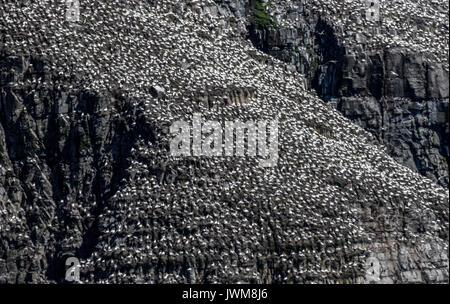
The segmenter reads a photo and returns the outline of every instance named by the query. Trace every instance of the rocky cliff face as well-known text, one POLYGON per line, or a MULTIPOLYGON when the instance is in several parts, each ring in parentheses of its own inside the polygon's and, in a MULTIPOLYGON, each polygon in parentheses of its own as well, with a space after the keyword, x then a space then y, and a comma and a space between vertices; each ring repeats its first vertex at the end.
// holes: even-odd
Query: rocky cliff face
POLYGON ((61 279, 61 252, 74 254, 76 248, 81 256, 90 255, 95 242, 98 220, 102 205, 117 189, 119 180, 126 178, 131 148, 137 139, 152 140, 153 130, 142 115, 117 90, 100 96, 81 91, 70 91, 66 88, 55 88, 63 82, 54 74, 46 72, 50 62, 31 56, 13 56, 3 53, 0 59, 3 78, 1 83, 0 116, 1 128, 0 158, 2 182, 1 197, 4 218, 8 222, 2 222, 2 247, 0 255, 7 258, 0 263, 0 277, 3 282, 37 282, 45 279, 61 279), (52 87, 46 87, 37 79, 46 79, 52 87))
MULTIPOLYGON (((80 260, 81 281, 92 283, 237 283, 361 283, 448 282, 448 191, 399 164, 384 151, 381 140, 402 141, 394 146, 402 156, 410 150, 414 162, 431 159, 423 164, 435 175, 428 164, 436 161, 430 154, 442 146, 443 139, 439 137, 445 116, 436 115, 448 106, 444 98, 425 100, 370 93, 363 97, 338 93, 330 94, 328 106, 306 87, 316 83, 327 92, 342 92, 345 68, 335 69, 337 77, 330 77, 318 50, 292 64, 286 64, 273 56, 260 52, 245 38, 248 28, 243 18, 257 2, 231 1, 126 1, 113 4, 90 0, 82 2, 80 23, 65 21, 65 7, 56 1, 3 1, 0 23, 0 283, 37 283, 64 282, 64 263, 69 256, 80 260), (190 121, 193 113, 201 113, 205 119, 220 121, 279 120, 279 164, 272 168, 260 168, 258 157, 173 157, 170 152, 170 125, 177 120, 190 121), (341 115, 330 104, 368 128, 372 135, 341 115), (304 63, 304 74, 317 75, 317 81, 295 71, 304 63), (419 146, 403 146, 411 140, 419 146)), ((425 95, 443 89, 438 80, 425 88, 425 95)), ((312 16, 318 23, 304 26, 330 31, 329 25, 312 16)), ((352 90, 372 90, 356 84, 356 76, 351 75, 352 90)), ((336 39, 335 56, 347 54, 336 39)), ((363 83, 373 75, 360 73, 363 83)), ((263 14, 260 21, 275 24, 263 14)), ((316 35, 305 34, 304 42, 316 35)), ((283 22, 276 20, 280 33, 283 22)))
POLYGON ((379 52, 356 55, 346 55, 341 58, 342 62, 325 66, 325 75, 319 75, 320 80, 316 84, 317 90, 322 97, 337 107, 346 116, 356 122, 376 136, 379 142, 385 145, 388 149, 390 154, 401 163, 444 186, 448 188, 448 147, 449 129, 448 106, 448 71, 444 70, 442 64, 427 62, 424 55, 415 54, 403 49, 394 49, 379 52))
POLYGON ((448 138, 449 134, 448 113, 449 82, 447 53, 448 45, 447 3, 433 3, 421 2, 406 8, 397 3, 373 1, 381 6, 377 8, 379 16, 374 22, 372 17, 365 15, 372 9, 363 1, 354 1, 343 6, 340 2, 330 4, 320 1, 304 1, 285 3, 281 1, 217 1, 226 7, 241 20, 247 24, 249 39, 261 50, 289 64, 288 68, 293 69, 306 76, 307 82, 321 98, 335 106, 345 115, 375 135, 379 143, 387 147, 390 154, 401 163, 448 188, 448 138), (265 7, 267 16, 273 23, 263 23, 255 13, 257 3, 265 7), (420 9, 436 16, 434 22, 421 15, 420 9))

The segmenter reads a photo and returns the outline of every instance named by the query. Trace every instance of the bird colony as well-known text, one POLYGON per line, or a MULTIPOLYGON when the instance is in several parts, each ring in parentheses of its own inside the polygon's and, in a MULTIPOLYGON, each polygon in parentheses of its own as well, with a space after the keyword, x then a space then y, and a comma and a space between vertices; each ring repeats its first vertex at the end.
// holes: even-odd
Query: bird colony
POLYGON ((357 45, 367 51, 382 49, 404 48, 423 55, 427 57, 429 61, 441 63, 448 72, 449 68, 448 56, 449 50, 449 2, 444 0, 421 0, 417 1, 403 0, 340 0, 334 1, 312 0, 296 0, 292 1, 280 0, 266 1, 269 13, 281 28, 294 29, 302 24, 297 12, 302 12, 307 8, 332 24, 339 41, 343 41, 343 46, 351 50, 357 45), (373 11, 374 17, 367 14, 373 11))
MULTIPOLYGON (((95 227, 84 227, 68 222, 63 234, 47 226, 46 234, 59 235, 61 250, 75 252, 89 237, 91 229, 98 230, 97 239, 88 255, 81 258, 81 282, 89 283, 275 283, 448 282, 448 191, 402 166, 386 155, 382 147, 373 145, 373 137, 326 105, 312 92, 305 89, 303 76, 286 68, 285 64, 260 52, 233 30, 226 18, 209 13, 216 4, 210 0, 118 1, 81 1, 79 22, 66 22, 64 1, 39 0, 35 1, 2 1, 0 15, 1 49, 14 57, 38 56, 45 62, 45 77, 30 79, 29 83, 11 82, 4 88, 13 92, 29 85, 41 90, 51 88, 75 94, 81 90, 100 95, 117 90, 154 125, 155 141, 136 140, 129 156, 128 176, 107 200, 94 202, 84 201, 82 193, 77 201, 63 200, 57 203, 71 206, 71 217, 92 216, 88 211, 94 203, 99 212, 91 222, 95 227), (220 121, 279 120, 279 158, 277 167, 261 168, 257 157, 171 157, 169 149, 171 134, 167 130, 175 120, 190 120, 194 113, 201 113, 205 119, 220 121), (195 96, 206 95, 212 90, 225 95, 236 90, 251 90, 250 99, 243 103, 224 104, 222 99, 216 98, 212 107, 195 96), (367 275, 369 259, 376 259, 381 267, 375 277, 367 275)), ((1 245, 0 266, 7 264, 8 251, 14 249, 33 261, 33 267, 42 267, 35 280, 39 282, 50 282, 45 270, 45 244, 30 240, 26 227, 28 207, 14 203, 14 197, 0 194, 0 234, 3 243, 8 242, 4 235, 16 232, 14 241, 1 245)), ((307 0, 325 12, 340 12, 343 5, 349 11, 354 1, 323 2, 307 0)), ((50 223, 57 214, 47 214, 43 224, 50 223)), ((0 177, 15 173, 0 167, 0 177)), ((59 113, 61 119, 71 120, 70 113, 59 113)), ((38 154, 29 161, 40 167, 38 154)), ((425 10, 418 9, 416 14, 431 14, 425 10)), ((392 7, 386 1, 382 1, 382 8, 392 7)), ((0 273, 0 279, 5 280, 6 274, 0 273)))

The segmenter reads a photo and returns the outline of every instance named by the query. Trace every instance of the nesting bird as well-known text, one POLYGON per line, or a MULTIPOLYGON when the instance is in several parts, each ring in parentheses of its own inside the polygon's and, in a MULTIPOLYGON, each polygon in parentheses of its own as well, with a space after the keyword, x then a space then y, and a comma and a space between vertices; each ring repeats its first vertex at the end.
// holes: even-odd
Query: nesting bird
MULTIPOLYGON (((109 2, 87 0, 82 2, 79 25, 75 27, 65 21, 63 9, 57 2, 35 1, 20 10, 12 0, 4 5, 2 24, 9 36, 4 47, 17 56, 38 49, 41 56, 52 63, 49 73, 62 85, 76 76, 77 82, 69 91, 79 88, 91 93, 111 92, 119 88, 125 99, 134 101, 135 112, 141 112, 154 128, 154 141, 136 140, 130 150, 126 176, 103 202, 94 224, 98 225, 98 237, 91 254, 81 261, 82 280, 86 282, 208 283, 219 282, 269 283, 360 282, 364 280, 364 263, 375 245, 387 236, 400 247, 405 244, 401 235, 391 234, 384 225, 393 225, 399 234, 413 230, 409 240, 424 240, 445 252, 449 244, 439 237, 448 232, 448 192, 397 163, 371 142, 371 135, 325 105, 313 92, 306 90, 304 76, 286 68, 285 64, 255 49, 250 42, 238 37, 230 25, 217 22, 223 18, 215 2, 208 0, 184 1, 182 5, 176 0, 109 2), (190 119, 198 111, 208 120, 222 121, 279 120, 279 163, 271 168, 261 168, 255 156, 172 157, 169 150, 171 135, 167 130, 173 121, 190 119), (385 224, 377 216, 399 212, 409 219, 407 224, 396 218, 385 224), (417 232, 416 222, 426 225, 427 235, 417 232), (212 102, 206 106, 200 102, 204 98, 212 102), (37 43, 31 37, 42 37, 37 43)), ((24 221, 10 211, 10 198, 1 202, 1 229, 11 230, 24 221)), ((302 5, 310 4, 332 18, 338 19, 342 2, 305 0, 302 5)), ((79 217, 88 216, 89 207, 81 192, 77 195, 81 203, 68 207, 72 220, 81 224, 79 217)), ((69 232, 63 244, 78 240, 81 248, 82 235, 71 236, 69 232)), ((97 166, 108 167, 113 166, 105 158, 97 166)), ((60 215, 48 213, 49 223, 60 215)), ((348 11, 356 4, 346 1, 348 11)), ((80 121, 88 119, 84 113, 79 114, 80 121)), ((73 231, 87 231, 88 227, 79 227, 73 231)), ((373 43, 387 38, 376 36, 373 43)))

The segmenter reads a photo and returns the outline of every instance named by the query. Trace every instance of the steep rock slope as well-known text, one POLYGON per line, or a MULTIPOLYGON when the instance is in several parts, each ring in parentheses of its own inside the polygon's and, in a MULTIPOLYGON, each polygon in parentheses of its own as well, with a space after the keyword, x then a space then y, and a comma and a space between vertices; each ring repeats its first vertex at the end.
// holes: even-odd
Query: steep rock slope
POLYGON ((449 30, 448 1, 333 1, 311 0, 285 1, 249 1, 245 0, 237 1, 217 0, 227 14, 235 15, 239 23, 246 24, 248 29, 246 33, 258 48, 271 55, 290 64, 290 69, 295 69, 306 76, 308 82, 324 100, 329 102, 346 116, 373 134, 379 142, 387 147, 389 154, 401 163, 448 188, 449 127, 448 108, 449 79, 448 74, 448 42, 449 30))
POLYGON ((124 1, 118 2, 82 1, 80 23, 66 22, 64 2, 42 0, 31 2, 4 1, 2 5, 1 34, 0 169, 0 282, 61 282, 64 278, 63 264, 66 257, 75 256, 81 260, 81 281, 88 282, 204 283, 209 282, 325 283, 384 282, 448 282, 448 191, 399 164, 374 143, 374 137, 342 116, 306 88, 306 79, 280 61, 260 52, 240 35, 245 29, 240 22, 214 17, 220 10, 213 1, 124 1), (279 120, 279 164, 271 168, 261 168, 258 157, 172 157, 169 150, 171 124, 179 118, 189 122, 194 112, 222 122, 232 120, 279 120), (376 270, 369 269, 376 260, 376 270))

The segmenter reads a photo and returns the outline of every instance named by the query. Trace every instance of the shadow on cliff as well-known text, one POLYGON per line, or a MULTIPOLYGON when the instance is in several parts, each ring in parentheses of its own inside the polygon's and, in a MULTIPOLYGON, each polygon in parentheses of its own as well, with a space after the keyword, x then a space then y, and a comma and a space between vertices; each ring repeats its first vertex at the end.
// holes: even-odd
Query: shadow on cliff
POLYGON ((24 195, 19 203, 24 210, 33 209, 25 214, 26 223, 31 240, 37 247, 42 246, 46 249, 38 259, 44 259, 46 279, 60 282, 64 281, 65 257, 72 256, 84 259, 90 256, 97 245, 99 234, 99 217, 103 211, 106 203, 117 191, 121 186, 121 182, 129 177, 130 159, 132 148, 138 140, 155 143, 156 137, 154 128, 139 107, 139 101, 127 99, 119 89, 101 93, 94 93, 81 90, 68 92, 58 88, 55 84, 68 82, 44 71, 45 62, 33 56, 16 57, 3 52, 0 55, 0 66, 3 73, 0 82, 0 123, 4 131, 4 152, 2 158, 8 159, 5 164, 11 164, 14 175, 20 182, 19 189, 24 195), (52 79, 53 87, 41 88, 27 81, 45 76, 52 79), (81 240, 81 245, 64 243, 73 233, 76 239, 81 240), (42 178, 46 179, 49 183, 42 183, 42 178), (17 82, 26 83, 16 87, 17 82))
POLYGON ((344 47, 340 45, 337 39, 333 28, 324 20, 319 17, 319 19, 315 27, 315 33, 314 31, 316 50, 316 55, 318 58, 318 67, 315 72, 312 81, 312 88, 316 90, 317 94, 326 101, 339 94, 339 90, 342 84, 342 70, 346 51, 344 47))
MULTIPOLYGON (((76 123, 71 125, 68 139, 66 142, 60 159, 56 160, 55 165, 59 162, 70 163, 70 172, 80 172, 84 171, 82 160, 87 156, 92 157, 95 174, 92 183, 92 189, 86 189, 81 192, 83 196, 87 193, 92 193, 96 199, 91 212, 93 220, 87 223, 82 238, 82 244, 72 255, 82 259, 89 258, 95 249, 100 235, 99 226, 99 219, 109 199, 123 186, 121 182, 128 179, 130 175, 129 169, 132 153, 132 149, 139 139, 155 142, 155 134, 151 126, 149 126, 142 113, 137 113, 134 105, 122 95, 120 91, 114 91, 107 95, 100 96, 84 92, 79 92, 77 105, 74 109, 74 113, 83 113, 90 118, 87 123, 87 137, 89 144, 87 155, 83 155, 82 149, 86 134, 80 131, 76 123), (116 118, 112 118, 113 115, 103 116, 97 110, 109 105, 113 107, 112 114, 117 114, 116 118), (105 161, 111 165, 104 166, 105 161)), ((66 196, 63 175, 56 165, 52 172, 52 178, 56 194, 55 201, 66 196)), ((49 266, 48 277, 57 280, 65 277, 61 275, 61 269, 64 269, 64 260, 56 256, 55 262, 49 266)), ((77 185, 77 179, 72 179, 69 184, 77 185)), ((60 252, 67 256, 65 250, 61 247, 60 252)), ((48 143, 55 142, 54 139, 49 138, 48 143)), ((78 185, 78 188, 82 188, 87 185, 78 185)), ((63 233, 60 238, 64 237, 63 233)))

